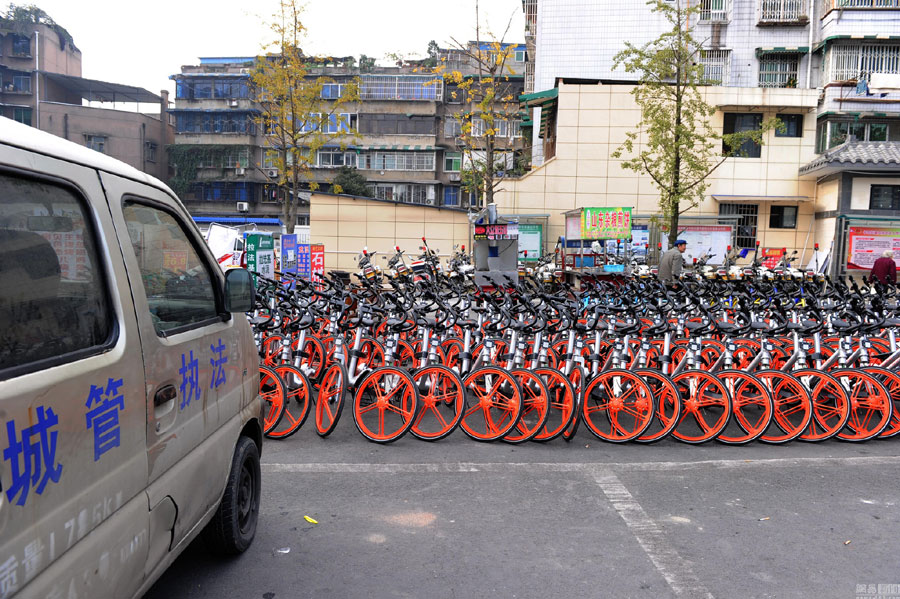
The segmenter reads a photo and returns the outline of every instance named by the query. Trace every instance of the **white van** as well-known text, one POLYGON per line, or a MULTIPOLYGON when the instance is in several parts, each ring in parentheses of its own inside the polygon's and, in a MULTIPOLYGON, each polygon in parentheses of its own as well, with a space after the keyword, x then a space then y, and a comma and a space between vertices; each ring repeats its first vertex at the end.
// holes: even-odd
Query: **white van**
POLYGON ((183 205, 165 184, 103 154, 0 117, 0 598, 117 598, 141 596, 201 531, 214 549, 227 553, 240 553, 253 541, 259 508, 262 405, 258 392, 258 356, 244 312, 253 306, 253 283, 245 269, 222 272, 183 205))

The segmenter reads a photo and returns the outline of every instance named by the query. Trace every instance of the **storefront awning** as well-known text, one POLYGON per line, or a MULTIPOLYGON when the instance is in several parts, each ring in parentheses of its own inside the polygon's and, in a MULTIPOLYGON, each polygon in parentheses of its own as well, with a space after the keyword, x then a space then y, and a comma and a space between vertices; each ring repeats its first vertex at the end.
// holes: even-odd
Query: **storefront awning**
POLYGON ((762 47, 756 48, 756 53, 757 57, 768 54, 794 54, 807 53, 809 50, 809 46, 788 46, 784 47, 762 47))
POLYGON ((813 198, 806 196, 774 196, 752 195, 732 195, 712 194, 713 199, 721 203, 757 203, 764 202, 768 203, 779 202, 810 202, 813 198))

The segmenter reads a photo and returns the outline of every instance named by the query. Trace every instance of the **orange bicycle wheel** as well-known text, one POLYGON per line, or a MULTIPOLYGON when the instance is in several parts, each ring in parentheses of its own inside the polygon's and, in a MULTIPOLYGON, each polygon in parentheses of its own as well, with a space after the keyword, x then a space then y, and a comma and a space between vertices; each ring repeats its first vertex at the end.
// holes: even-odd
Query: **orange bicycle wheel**
POLYGON ((605 441, 620 443, 634 440, 644 433, 652 423, 655 411, 654 398, 649 385, 639 376, 633 372, 621 369, 611 369, 600 373, 588 382, 585 388, 582 406, 582 414, 585 424, 594 435, 605 441))
POLYGON ((890 438, 900 433, 900 375, 892 371, 878 367, 868 367, 864 369, 870 373, 875 375, 888 391, 892 399, 893 407, 892 415, 888 426, 877 436, 880 438, 890 438))
POLYGON ((275 439, 285 439, 297 432, 304 423, 309 413, 311 388, 308 378, 296 367, 289 365, 280 365, 274 368, 286 387, 285 407, 283 416, 280 423, 266 434, 267 437, 275 439))
POLYGON ((323 437, 328 436, 335 428, 340 417, 343 406, 348 380, 347 370, 342 364, 337 362, 330 365, 325 371, 318 392, 316 400, 316 429, 318 434, 323 437))
POLYGON ((838 433, 837 438, 846 441, 858 442, 867 440, 878 436, 889 425, 893 411, 893 401, 890 393, 884 385, 870 371, 853 369, 831 371, 831 374, 837 378, 848 392, 850 399, 850 416, 845 427, 838 433))
POLYGON ((415 383, 406 371, 390 366, 377 368, 370 372, 357 384, 353 402, 353 414, 356 425, 360 433, 369 440, 378 443, 387 443, 395 441, 405 435, 413 424, 417 415, 418 407, 418 396, 415 383))
POLYGON ((725 429, 731 416, 732 401, 723 383, 715 375, 699 370, 688 370, 675 375, 672 380, 678 390, 683 402, 680 419, 672 433, 675 438, 685 443, 696 444, 707 442, 713 439, 725 429))
POLYGON ((673 431, 678 422, 681 413, 682 403, 678 390, 669 377, 656 370, 648 369, 635 369, 634 372, 640 376, 648 383, 654 396, 656 409, 654 421, 646 431, 634 441, 644 443, 652 443, 665 438, 673 431))
POLYGON ((263 401, 264 407, 263 434, 267 433, 275 428, 281 420, 284 415, 286 391, 284 383, 275 370, 267 366, 260 365, 259 370, 260 374, 259 391, 263 401))
POLYGON ((293 344, 294 352, 301 351, 301 360, 300 365, 302 369, 308 369, 308 378, 313 381, 318 381, 322 374, 325 364, 325 350, 321 341, 314 337, 309 336, 305 339, 304 346, 301 350, 299 346, 299 340, 295 340, 293 344))
POLYGON ((479 441, 494 441, 508 434, 515 426, 521 415, 523 393, 516 380, 507 370, 498 367, 488 366, 474 371, 464 378, 464 385, 466 392, 466 400, 464 414, 459 427, 472 438, 479 441))
POLYGON ((513 430, 502 438, 503 441, 514 444, 528 441, 538 434, 546 422, 548 415, 549 391, 541 378, 535 373, 522 369, 515 369, 510 372, 516 379, 523 392, 523 399, 522 412, 518 422, 513 430))
POLYGON ((544 442, 552 440, 564 432, 574 418, 578 418, 577 409, 576 394, 573 385, 563 375, 560 371, 548 368, 538 368, 534 372, 542 378, 548 390, 548 415, 543 427, 532 440, 544 442))
POLYGON ((723 370, 716 372, 716 376, 724 383, 732 399, 732 418, 730 423, 715 439, 720 442, 733 445, 745 444, 755 440, 764 434, 770 424, 774 414, 774 405, 772 397, 761 380, 746 372, 735 370, 723 370))
POLYGON ((465 404, 465 396, 463 382, 455 372, 443 365, 432 365, 417 370, 411 374, 419 392, 420 406, 419 414, 410 430, 411 434, 420 439, 431 441, 442 439, 449 435, 458 427, 463 415, 465 404))
POLYGON ((567 441, 571 441, 577 433, 582 417, 581 418, 583 399, 583 392, 586 379, 587 378, 584 370, 580 366, 576 365, 573 369, 568 378, 574 389, 576 403, 575 414, 569 426, 563 432, 563 439, 567 441))
POLYGON ((812 369, 802 369, 791 372, 809 392, 812 403, 813 416, 806 431, 797 438, 801 440, 813 442, 826 440, 834 436, 843 429, 847 422, 850 413, 849 409, 850 403, 849 396, 838 380, 826 372, 812 369))
POLYGON ((792 375, 778 370, 766 370, 753 373, 756 377, 763 381, 771 395, 774 403, 774 412, 772 423, 766 433, 758 438, 763 442, 773 444, 782 444, 797 438, 806 431, 811 421, 813 412, 810 394, 802 384, 792 375))

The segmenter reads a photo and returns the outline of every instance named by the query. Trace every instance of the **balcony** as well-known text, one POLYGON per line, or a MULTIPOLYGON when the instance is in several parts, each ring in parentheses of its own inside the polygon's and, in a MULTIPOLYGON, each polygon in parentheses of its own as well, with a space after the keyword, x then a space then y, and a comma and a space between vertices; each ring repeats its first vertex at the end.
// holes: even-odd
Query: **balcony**
POLYGON ((835 10, 849 9, 876 10, 896 10, 900 9, 900 0, 823 0, 823 14, 835 10))
POLYGON ((730 12, 731 4, 730 0, 701 0, 701 9, 699 14, 700 22, 705 24, 726 23, 730 22, 730 12))
POLYGON ((19 84, 13 83, 7 83, 2 86, 2 92, 7 94, 30 95, 32 94, 31 83, 30 78, 26 84, 20 83, 19 84))
POLYGON ((772 26, 803 26, 809 23, 809 19, 805 8, 806 4, 805 0, 761 0, 759 7, 759 17, 757 25, 761 27, 772 26))

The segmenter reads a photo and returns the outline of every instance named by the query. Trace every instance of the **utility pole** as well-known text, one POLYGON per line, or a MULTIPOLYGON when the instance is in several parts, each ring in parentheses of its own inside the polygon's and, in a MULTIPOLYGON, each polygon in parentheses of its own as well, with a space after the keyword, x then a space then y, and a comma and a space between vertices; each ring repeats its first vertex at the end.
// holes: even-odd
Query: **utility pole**
POLYGON ((35 102, 35 125, 38 130, 40 130, 40 66, 39 59, 40 53, 39 36, 39 32, 35 30, 35 102))

